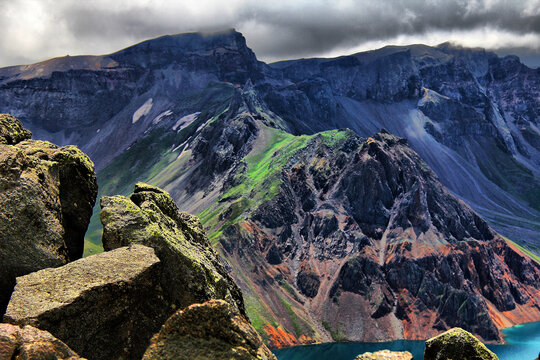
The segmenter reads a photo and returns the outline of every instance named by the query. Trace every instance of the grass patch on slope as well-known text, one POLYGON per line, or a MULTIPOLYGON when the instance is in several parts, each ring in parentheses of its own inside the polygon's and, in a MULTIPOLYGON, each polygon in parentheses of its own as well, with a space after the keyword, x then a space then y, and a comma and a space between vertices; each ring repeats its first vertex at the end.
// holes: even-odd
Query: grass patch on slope
POLYGON ((244 170, 236 174, 233 180, 234 185, 226 191, 215 205, 199 213, 202 223, 210 234, 210 239, 214 242, 218 240, 224 229, 243 219, 241 215, 250 209, 255 209, 263 203, 271 200, 279 194, 282 178, 282 171, 300 151, 319 139, 322 144, 330 148, 336 148, 355 134, 350 130, 333 130, 311 135, 296 136, 280 130, 261 125, 259 139, 252 150, 243 160, 246 166, 244 170), (220 223, 218 217, 226 211, 229 212, 226 222, 220 223))
POLYGON ((237 198, 241 196, 249 196, 250 200, 256 203, 270 200, 278 194, 281 181, 281 172, 283 168, 288 162, 298 151, 307 146, 312 137, 307 135, 295 136, 277 129, 262 126, 261 131, 265 132, 268 139, 259 149, 255 149, 243 159, 247 165, 246 171, 238 175, 234 182, 239 182, 239 184, 231 188, 222 196, 221 201, 225 200, 229 198, 237 198))
POLYGON ((530 257, 530 258, 534 260, 539 264, 540 264, 540 256, 537 255, 531 251, 513 241, 505 237, 503 237, 507 242, 513 245, 530 257))
POLYGON ((214 119, 228 109, 235 90, 230 85, 219 83, 211 83, 203 91, 186 96, 185 100, 179 106, 177 111, 185 113, 201 111, 196 120, 178 133, 167 128, 158 127, 149 132, 145 137, 139 139, 98 173, 99 192, 93 214, 85 238, 85 248, 84 257, 104 250, 101 244, 102 228, 99 218, 99 199, 105 195, 129 195, 137 182, 142 181, 161 186, 177 177, 180 170, 187 160, 189 156, 178 158, 178 153, 171 150, 173 146, 183 143, 196 133, 199 126, 209 119, 214 119))

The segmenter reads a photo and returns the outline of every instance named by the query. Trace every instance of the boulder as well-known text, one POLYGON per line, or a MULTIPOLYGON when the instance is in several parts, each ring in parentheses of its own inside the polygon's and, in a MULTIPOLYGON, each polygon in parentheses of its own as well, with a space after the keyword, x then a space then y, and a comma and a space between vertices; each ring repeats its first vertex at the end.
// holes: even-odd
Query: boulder
POLYGON ((0 144, 14 145, 22 141, 27 140, 31 138, 31 132, 23 127, 19 120, 9 114, 0 114, 0 144))
POLYGON ((228 303, 222 300, 211 300, 202 304, 194 304, 176 313, 168 319, 159 332, 152 338, 151 343, 143 357, 144 360, 172 359, 183 360, 197 359, 202 360, 208 359, 217 360, 223 359, 262 360, 269 359, 276 360, 276 358, 264 344, 261 338, 251 324, 228 303))
POLYGON ((382 350, 375 353, 368 352, 358 355, 354 360, 413 360, 413 357, 411 353, 407 351, 401 352, 395 352, 388 350, 382 350))
POLYGON ((0 359, 22 360, 33 359, 47 359, 70 360, 83 359, 72 350, 65 344, 53 336, 48 332, 40 330, 28 325, 23 327, 16 326, 9 324, 0 324, 0 359))
POLYGON ((0 316, 3 314, 14 286, 16 277, 45 268, 61 266, 82 256, 84 245, 84 236, 91 216, 97 193, 97 182, 92 161, 82 152, 74 146, 59 147, 48 142, 28 140, 31 133, 24 129, 18 120, 8 115, 0 115, 0 316))
POLYGON ((481 342, 470 333, 460 328, 453 328, 441 334, 426 341, 424 356, 424 360, 442 360, 451 359, 474 360, 498 360, 498 357, 481 342))
POLYGON ((129 198, 123 196, 103 197, 101 201, 101 210, 100 218, 103 225, 103 244, 105 251, 132 244, 140 244, 152 247, 163 264, 162 286, 167 295, 180 309, 195 303, 201 303, 211 299, 225 299, 241 314, 246 316, 242 294, 239 288, 230 276, 209 241, 198 218, 185 212, 180 212, 170 195, 162 189, 138 182, 133 193, 129 198))
POLYGON ((133 245, 81 259, 60 267, 41 270, 18 278, 16 286, 4 317, 5 322, 21 325, 30 325, 48 331, 56 337, 67 344, 79 354, 90 359, 129 359, 140 358, 148 345, 150 339, 174 311, 174 307, 165 301, 160 287, 161 265, 152 248, 139 245, 133 245))

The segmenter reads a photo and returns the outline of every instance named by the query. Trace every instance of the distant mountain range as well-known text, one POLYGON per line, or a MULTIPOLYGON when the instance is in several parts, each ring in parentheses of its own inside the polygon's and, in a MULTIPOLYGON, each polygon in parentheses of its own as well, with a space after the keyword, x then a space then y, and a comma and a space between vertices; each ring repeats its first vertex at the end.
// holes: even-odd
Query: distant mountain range
MULTIPOLYGON (((540 70, 527 68, 514 56, 501 57, 481 49, 417 45, 386 48, 332 59, 305 59, 268 64, 258 61, 239 32, 231 31, 209 35, 194 33, 156 38, 109 55, 55 58, 41 63, 0 69, 0 111, 15 115, 39 138, 62 144, 77 144, 96 162, 101 195, 128 194, 136 181, 147 181, 169 191, 181 209, 198 214, 215 244, 230 262, 231 270, 246 295, 246 307, 254 325, 275 346, 318 340, 377 340, 430 337, 442 329, 460 325, 491 341, 500 340, 499 328, 540 318, 540 265, 523 254, 527 250, 540 253, 540 70), (519 244, 508 242, 499 233, 519 244)), ((100 242, 100 225, 95 217, 88 233, 88 249, 95 249, 100 242)))

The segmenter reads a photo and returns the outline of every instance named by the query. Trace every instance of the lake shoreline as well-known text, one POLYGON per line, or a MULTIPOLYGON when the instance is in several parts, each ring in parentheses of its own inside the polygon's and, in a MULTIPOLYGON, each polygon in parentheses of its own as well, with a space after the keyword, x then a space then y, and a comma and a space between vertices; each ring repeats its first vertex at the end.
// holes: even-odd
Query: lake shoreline
MULTIPOLYGON (((279 360, 294 360, 299 359, 310 360, 321 359, 344 360, 352 360, 355 356, 365 352, 372 352, 387 349, 393 351, 408 351, 412 353, 415 360, 422 360, 424 348, 425 340, 401 340, 374 342, 329 342, 325 343, 300 345, 276 350, 272 350, 279 360)), ((503 334, 504 343, 495 343, 497 344, 486 343, 486 346, 496 353, 500 360, 534 360, 538 355, 538 349, 540 349, 540 322, 529 322, 500 330, 503 334)))

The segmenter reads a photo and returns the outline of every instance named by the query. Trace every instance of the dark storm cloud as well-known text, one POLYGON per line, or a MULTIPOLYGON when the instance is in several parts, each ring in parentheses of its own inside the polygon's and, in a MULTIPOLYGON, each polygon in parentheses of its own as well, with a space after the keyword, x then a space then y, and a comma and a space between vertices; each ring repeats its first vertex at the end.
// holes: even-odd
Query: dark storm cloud
POLYGON ((9 37, 15 32, 0 28, 0 62, 5 63, 6 59, 42 58, 54 50, 57 56, 69 52, 104 53, 154 36, 190 31, 210 31, 234 27, 243 32, 249 44, 260 58, 269 60, 311 56, 322 56, 355 49, 364 44, 375 44, 398 41, 431 42, 452 40, 467 46, 481 46, 495 48, 513 48, 528 50, 532 55, 540 50, 540 1, 479 0, 429 1, 408 0, 335 0, 287 1, 275 0, 271 2, 240 0, 219 1, 215 0, 178 1, 118 0, 71 1, 67 0, 0 0, 0 6, 8 9, 0 15, 1 23, 20 27, 20 31, 38 31, 44 41, 33 42, 25 38, 18 50, 9 37), (34 14, 35 21, 27 24, 28 30, 12 20, 17 15, 29 17, 34 14))
POLYGON ((540 13, 532 13, 535 9, 530 2, 501 2, 445 1, 385 1, 373 1, 361 6, 340 9, 320 7, 306 8, 299 18, 297 13, 283 12, 276 9, 260 9, 253 18, 256 23, 269 28, 276 36, 259 50, 263 56, 273 56, 308 55, 359 44, 368 41, 389 39, 402 35, 423 35, 438 31, 463 31, 489 27, 515 34, 540 33, 540 13))

